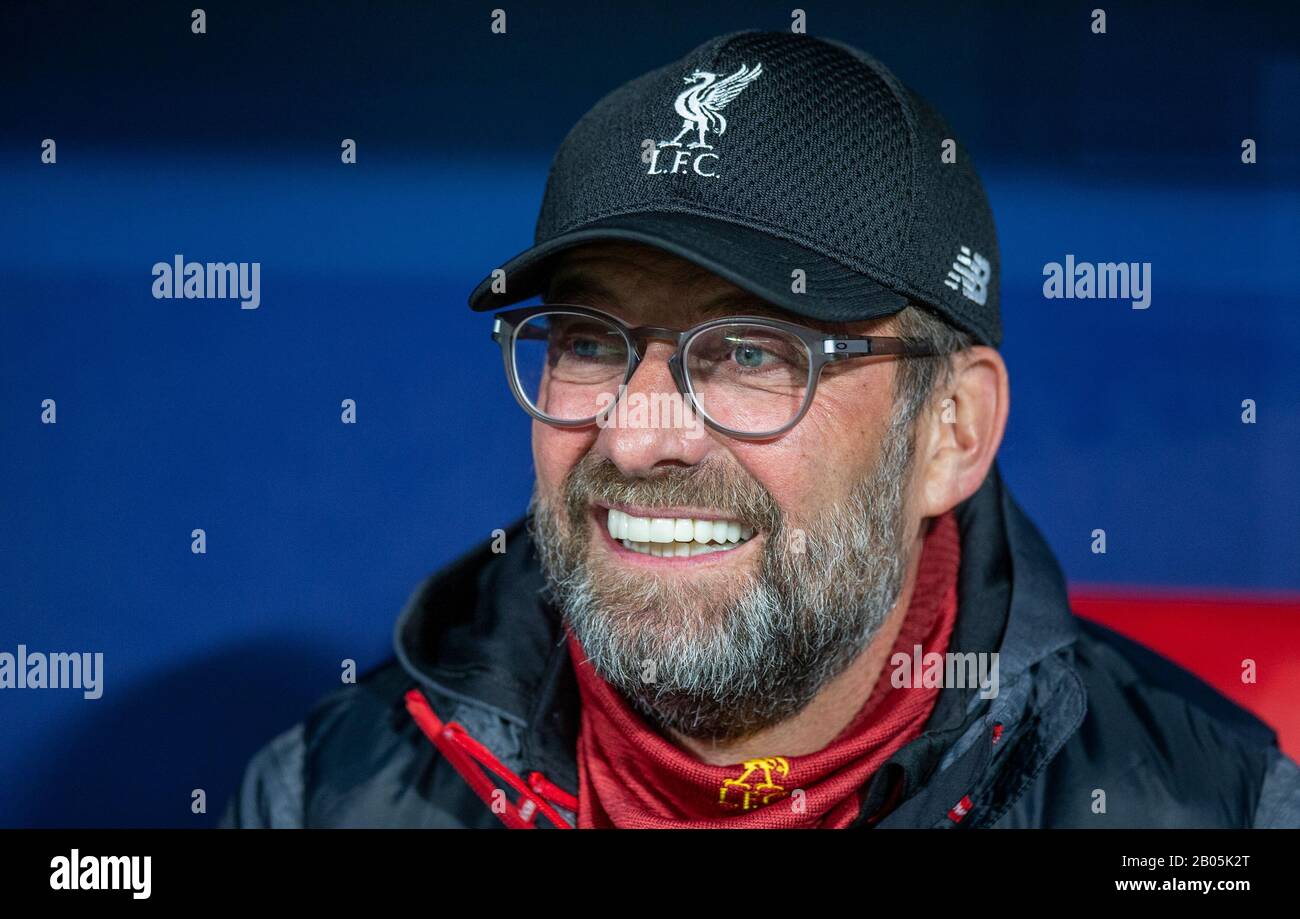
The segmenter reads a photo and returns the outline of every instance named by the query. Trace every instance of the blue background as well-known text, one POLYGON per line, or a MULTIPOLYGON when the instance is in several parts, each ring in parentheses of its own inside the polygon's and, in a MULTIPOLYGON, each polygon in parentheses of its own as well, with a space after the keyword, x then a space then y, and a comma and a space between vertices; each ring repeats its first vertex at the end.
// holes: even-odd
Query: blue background
MULTIPOLYGON (((487 321, 463 304, 476 280, 529 243, 550 155, 572 123, 606 91, 726 30, 788 27, 790 5, 707 2, 507 4, 508 34, 489 33, 489 4, 208 5, 208 35, 190 34, 190 3, 111 5, 16 3, 0 9, 0 313, 0 651, 104 651, 105 696, 89 702, 72 690, 0 692, 0 825, 207 825, 214 822, 251 752, 338 685, 341 658, 367 668, 387 656, 393 618, 421 577, 522 513, 531 483, 527 421, 508 395, 487 321), (199 261, 261 261, 262 307, 247 312, 230 300, 154 300, 150 267, 179 253, 199 261), (358 140, 358 165, 339 164, 341 138, 358 140), (191 789, 206 788, 209 814, 190 815, 191 789), (58 165, 39 164, 44 137, 58 141, 58 165), (339 423, 342 399, 358 401, 358 425, 339 423), (192 528, 207 530, 208 554, 190 554, 192 528), (39 423, 44 398, 58 400, 58 424, 39 423)), ((1300 591, 1300 314, 1297 309, 1300 202, 1300 14, 1262 7, 1107 4, 1108 35, 1090 33, 1089 4, 1005 5, 820 3, 809 10, 809 30, 874 52, 945 113, 984 174, 1002 238, 1004 349, 1012 377, 1012 415, 1000 462, 1014 492, 1044 530, 1073 582, 1278 592, 1300 591), (1151 261, 1155 294, 1145 312, 1120 301, 1044 300, 1041 267, 1069 253, 1082 261, 1151 261), (1259 142, 1259 164, 1240 164, 1242 138, 1259 142), (1093 528, 1107 529, 1108 553, 1088 551, 1093 528), (1259 424, 1240 423, 1244 398, 1257 400, 1259 424)))

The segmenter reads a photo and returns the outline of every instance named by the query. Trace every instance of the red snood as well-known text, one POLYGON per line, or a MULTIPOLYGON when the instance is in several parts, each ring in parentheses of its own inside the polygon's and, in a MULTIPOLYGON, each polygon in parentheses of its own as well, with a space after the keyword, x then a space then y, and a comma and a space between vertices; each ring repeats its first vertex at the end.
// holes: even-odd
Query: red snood
POLYGON ((567 639, 577 675, 582 704, 578 749, 578 828, 845 828, 860 816, 859 792, 873 775, 899 749, 920 734, 938 699, 938 687, 894 688, 889 660, 899 651, 912 658, 916 644, 926 653, 946 653, 957 615, 957 579, 960 557, 960 538, 954 514, 950 512, 936 519, 925 537, 916 582, 903 625, 872 692, 852 722, 826 747, 809 755, 783 756, 780 751, 725 767, 705 764, 663 738, 593 669, 571 633, 567 639))

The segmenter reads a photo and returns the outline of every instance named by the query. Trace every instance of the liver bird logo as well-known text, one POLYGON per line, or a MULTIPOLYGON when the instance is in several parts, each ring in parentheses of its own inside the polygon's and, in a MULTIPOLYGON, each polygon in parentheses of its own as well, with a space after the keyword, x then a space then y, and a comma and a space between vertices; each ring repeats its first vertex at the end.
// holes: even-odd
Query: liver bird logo
POLYGON ((719 790, 719 804, 723 807, 748 811, 765 805, 788 796, 787 789, 775 783, 774 776, 788 777, 790 772, 789 761, 782 757, 762 757, 742 762, 742 773, 737 778, 724 780, 719 790))
POLYGON ((706 133, 712 131, 719 135, 725 133, 727 122, 721 111, 763 72, 760 62, 751 70, 744 64, 734 73, 720 79, 718 74, 698 69, 682 79, 691 86, 678 95, 673 108, 684 119, 679 134, 672 140, 659 142, 657 147, 682 146, 681 140, 693 131, 697 133, 697 139, 686 146, 692 149, 713 149, 706 141, 706 133))

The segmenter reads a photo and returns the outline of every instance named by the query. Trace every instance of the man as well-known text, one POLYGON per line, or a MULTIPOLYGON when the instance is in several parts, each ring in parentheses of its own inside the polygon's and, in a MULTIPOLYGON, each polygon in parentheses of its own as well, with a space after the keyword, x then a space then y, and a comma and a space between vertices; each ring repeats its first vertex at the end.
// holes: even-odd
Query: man
POLYGON ((1279 753, 1272 730, 1176 666, 1070 613, 1058 563, 1002 483, 995 461, 1009 409, 1008 373, 999 353, 998 251, 990 209, 968 155, 934 111, 872 58, 840 44, 792 34, 740 33, 721 37, 607 95, 569 134, 553 163, 534 245, 472 292, 474 310, 499 310, 540 294, 542 304, 500 311, 492 324, 513 393, 530 416, 537 482, 528 518, 422 585, 396 624, 396 658, 330 698, 256 756, 224 819, 227 825, 466 827, 1244 827, 1300 824, 1300 770, 1279 753))

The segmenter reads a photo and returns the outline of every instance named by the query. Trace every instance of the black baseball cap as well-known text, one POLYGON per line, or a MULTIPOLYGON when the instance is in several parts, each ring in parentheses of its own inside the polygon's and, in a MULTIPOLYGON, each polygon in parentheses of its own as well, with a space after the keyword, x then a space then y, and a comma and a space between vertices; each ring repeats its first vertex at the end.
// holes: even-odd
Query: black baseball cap
POLYGON ((532 247, 503 264, 505 292, 494 292, 490 275, 469 296, 472 310, 497 310, 543 292, 553 255, 578 245, 603 239, 639 242, 673 253, 794 314, 826 321, 857 321, 891 315, 911 303, 931 310, 987 345, 1000 343, 999 256, 991 210, 968 153, 934 110, 873 57, 841 43, 793 33, 747 31, 718 36, 678 61, 633 80, 601 99, 570 131, 553 160, 532 247), (796 268, 804 272, 802 291, 796 293, 796 268))

